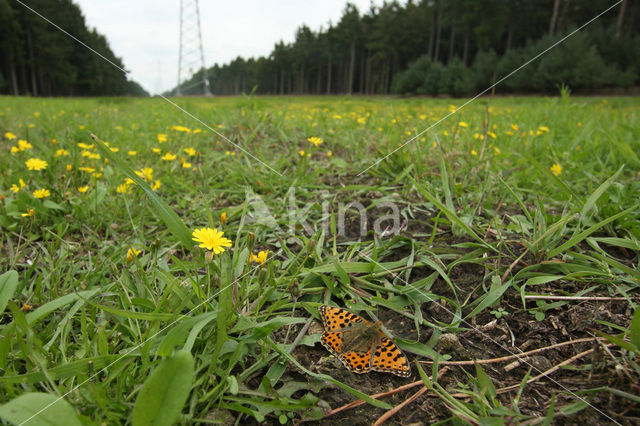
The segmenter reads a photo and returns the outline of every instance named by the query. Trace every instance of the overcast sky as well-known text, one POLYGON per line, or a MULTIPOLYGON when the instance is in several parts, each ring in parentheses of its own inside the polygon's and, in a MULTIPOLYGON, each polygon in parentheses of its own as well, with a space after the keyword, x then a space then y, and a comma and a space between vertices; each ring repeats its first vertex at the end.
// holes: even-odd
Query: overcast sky
MULTIPOLYGON (((208 67, 216 63, 226 63, 238 56, 255 57, 268 55, 276 42, 283 40, 287 42, 293 41, 296 29, 304 23, 315 31, 331 22, 335 24, 340 18, 347 0, 200 0, 200 14, 205 62, 208 67)), ((174 87, 177 82, 179 39, 179 0, 74 0, 81 8, 89 27, 94 27, 107 38, 114 53, 123 60, 126 68, 131 71, 129 75, 151 93, 158 93, 174 87)), ((363 12, 369 9, 372 0, 350 0, 363 12)), ((381 0, 374 0, 373 4, 381 4, 381 0)))

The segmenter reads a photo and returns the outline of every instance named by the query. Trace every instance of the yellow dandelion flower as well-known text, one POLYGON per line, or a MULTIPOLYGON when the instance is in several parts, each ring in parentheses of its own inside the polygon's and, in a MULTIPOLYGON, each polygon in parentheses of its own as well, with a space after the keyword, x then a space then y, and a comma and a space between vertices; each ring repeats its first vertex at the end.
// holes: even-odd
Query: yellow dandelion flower
POLYGON ((83 166, 78 168, 79 170, 88 173, 94 173, 95 171, 95 169, 91 167, 89 167, 83 166))
POLYGON ((9 140, 12 140, 16 138, 16 135, 14 133, 10 132, 6 132, 4 135, 5 138, 9 140))
POLYGON ((77 143, 77 146, 82 149, 90 149, 94 148, 94 145, 92 144, 90 145, 82 142, 78 142, 80 143, 77 143))
POLYGON ((59 149, 55 152, 54 157, 66 156, 71 155, 68 153, 70 152, 65 149, 59 149))
POLYGON ((169 152, 160 158, 163 160, 168 161, 170 161, 174 160, 178 157, 176 155, 169 152))
POLYGON ((478 155, 478 152, 474 149, 471 150, 471 155, 476 156, 478 155))
POLYGON ((540 126, 539 129, 539 131, 544 132, 549 132, 550 129, 546 126, 540 126))
POLYGON ((135 156, 137 155, 137 151, 133 150, 131 150, 126 153, 130 156, 135 156))
POLYGON ((119 152, 119 148, 115 147, 110 147, 110 150, 113 152, 119 152))
POLYGON ((225 232, 219 231, 215 228, 201 228, 195 230, 192 234, 193 240, 198 243, 200 248, 204 248, 213 251, 214 254, 219 254, 225 251, 225 247, 232 247, 232 241, 224 237, 223 236, 225 232))
POLYGON ((10 192, 11 190, 14 194, 15 193, 19 192, 21 188, 16 184, 12 184, 10 188, 10 192))
POLYGON ((227 221, 227 215, 226 211, 225 211, 221 213, 220 217, 220 221, 222 225, 225 225, 227 221))
POLYGON ((73 169, 73 165, 71 164, 66 164, 66 169, 67 171, 71 171, 73 169))
POLYGON ((304 157, 305 155, 305 151, 303 150, 299 150, 298 153, 301 157, 304 157))
POLYGON ((556 175, 554 176, 559 176, 562 172, 562 166, 558 163, 556 163, 552 165, 550 169, 552 174, 556 175))
POLYGON ((266 263, 268 256, 269 250, 264 250, 266 251, 260 251, 257 256, 253 256, 253 259, 251 259, 260 265, 264 265, 266 263))
POLYGON ((40 199, 45 198, 50 196, 50 191, 47 189, 37 189, 32 193, 35 198, 40 199))
POLYGON ((10 149, 11 154, 15 154, 21 151, 20 150, 17 146, 12 146, 10 149))
POLYGON ((494 151, 495 155, 499 155, 501 154, 501 150, 497 147, 494 147, 494 151))
POLYGON ((312 143, 315 147, 317 147, 324 142, 323 141, 321 138, 317 137, 309 137, 307 140, 312 143))
POLYGON ((161 153, 161 149, 160 148, 155 147, 151 149, 153 150, 152 151, 157 154, 160 154, 161 153))
POLYGON ((163 143, 167 141, 167 135, 165 134, 157 134, 157 137, 158 143, 163 143))
POLYGON ((86 186, 82 186, 77 188, 78 192, 83 193, 87 192, 88 188, 89 188, 88 185, 84 185, 86 186))
POLYGON ((187 161, 183 162, 182 163, 182 167, 186 169, 188 169, 192 167, 192 164, 189 162, 185 162, 187 161))
POLYGON ((138 171, 135 171, 136 175, 145 180, 150 181, 153 179, 153 169, 148 167, 145 167, 138 171))
POLYGON ((26 213, 22 213, 21 217, 33 217, 35 214, 35 210, 32 208, 33 209, 29 209, 26 213))
POLYGON ((469 126, 468 123, 464 122, 465 121, 460 121, 458 124, 459 126, 463 128, 467 128, 469 126))
POLYGON ((331 150, 330 149, 327 153, 327 157, 330 158, 334 155, 333 154, 331 150))
POLYGON ((28 141, 24 140, 19 140, 18 143, 18 147, 20 151, 23 151, 28 149, 32 149, 33 147, 28 141))
POLYGON ((191 133, 191 129, 187 127, 178 125, 174 125, 173 127, 172 125, 172 130, 174 130, 187 133, 191 133))
POLYGON ((162 185, 160 181, 158 180, 156 180, 151 187, 151 189, 155 191, 159 189, 161 186, 162 185))
POLYGON ((37 171, 44 170, 47 168, 48 164, 46 161, 36 158, 31 158, 25 162, 26 166, 27 166, 28 170, 33 170, 37 171))
POLYGON ((132 247, 127 251, 126 258, 127 262, 131 262, 142 252, 133 247, 132 247))
POLYGON ((116 192, 119 193, 125 194, 130 192, 130 187, 126 183, 120 185, 116 188, 116 192))
POLYGON ((184 152, 189 156, 194 156, 196 154, 196 150, 193 148, 191 148, 187 147, 189 148, 184 148, 184 152))
POLYGON ((198 129, 194 129, 193 132, 193 134, 197 134, 202 132, 202 129, 196 128, 198 129))

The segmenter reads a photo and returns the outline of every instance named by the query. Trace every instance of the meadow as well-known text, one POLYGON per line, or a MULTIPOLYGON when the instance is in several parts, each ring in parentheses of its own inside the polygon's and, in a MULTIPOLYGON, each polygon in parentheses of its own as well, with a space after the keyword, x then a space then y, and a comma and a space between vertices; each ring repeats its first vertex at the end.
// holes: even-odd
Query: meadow
POLYGON ((636 98, 579 98, 565 92, 559 97, 481 98, 456 111, 465 100, 414 98, 288 97, 177 98, 172 100, 120 98, 76 99, 0 98, 0 419, 13 424, 56 424, 291 423, 307 420, 368 424, 376 421, 457 423, 578 421, 631 423, 640 420, 640 312, 637 308, 640 292, 640 100, 636 98), (411 378, 381 372, 353 373, 321 346, 320 305, 339 306, 381 324, 410 361, 411 378))

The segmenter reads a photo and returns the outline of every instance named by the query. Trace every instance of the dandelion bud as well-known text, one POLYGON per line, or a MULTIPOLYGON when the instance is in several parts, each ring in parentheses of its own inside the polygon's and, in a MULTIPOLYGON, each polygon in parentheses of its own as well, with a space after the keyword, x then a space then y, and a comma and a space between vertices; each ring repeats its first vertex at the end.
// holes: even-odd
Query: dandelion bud
POLYGON ((251 232, 250 231, 247 235, 247 248, 251 251, 253 250, 255 243, 255 233, 251 232))
POLYGON ((301 293, 298 280, 296 279, 295 278, 289 290, 291 296, 294 300, 300 297, 301 293))

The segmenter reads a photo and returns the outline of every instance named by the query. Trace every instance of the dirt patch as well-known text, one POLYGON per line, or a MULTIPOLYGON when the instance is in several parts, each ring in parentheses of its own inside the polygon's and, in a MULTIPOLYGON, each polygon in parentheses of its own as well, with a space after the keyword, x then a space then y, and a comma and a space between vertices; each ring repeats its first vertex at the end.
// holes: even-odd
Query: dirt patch
MULTIPOLYGON (((448 355, 452 361, 495 360, 481 365, 497 389, 515 386, 515 390, 498 394, 497 399, 505 408, 513 408, 519 384, 526 378, 548 373, 524 387, 516 407, 523 416, 545 417, 554 396, 556 411, 581 399, 590 405, 585 409, 564 417, 556 417, 556 421, 570 423, 601 424, 615 421, 625 424, 636 423, 640 417, 640 406, 605 390, 584 392, 591 389, 608 387, 635 395, 640 393, 635 373, 629 366, 620 364, 620 348, 616 346, 607 347, 596 341, 596 330, 613 335, 620 332, 607 324, 629 327, 632 312, 627 301, 528 301, 525 309, 519 292, 511 286, 502 296, 498 305, 486 309, 453 329, 445 330, 434 349, 442 355, 448 355), (518 360, 513 355, 548 347, 518 360)), ((369 395, 390 391, 419 379, 415 365, 412 366, 413 376, 407 379, 384 373, 355 374, 348 371, 319 344, 314 347, 300 346, 293 354, 303 365, 317 372, 326 374, 369 395)), ((448 419, 453 415, 441 399, 427 393, 411 402, 390 419, 390 424, 424 424, 448 419)), ((482 279, 486 266, 466 262, 451 269, 450 278, 455 282, 458 300, 473 299, 484 293, 482 279)), ((394 336, 426 343, 433 337, 433 329, 422 325, 419 334, 412 319, 380 306, 375 313, 394 336)), ((474 364, 464 365, 439 365, 439 372, 446 368, 438 383, 452 394, 473 388, 471 377, 477 377, 474 364)), ((386 411, 366 404, 325 418, 322 423, 358 425, 374 423, 386 411)), ((438 324, 450 323, 454 320, 452 307, 443 302, 431 302, 420 305, 423 319, 438 324)), ((328 384, 316 394, 334 410, 357 399, 339 387, 328 384)), ((538 293, 557 293, 559 287, 568 294, 576 294, 593 284, 566 281, 535 288, 538 293)), ((400 404, 421 388, 417 386, 381 398, 393 407, 400 404)), ((441 279, 437 279, 430 291, 448 297, 452 296, 452 288, 441 279)), ((590 296, 609 297, 606 289, 588 292, 590 296)), ((408 353, 410 361, 427 359, 408 353)), ((427 363, 422 366, 430 374, 432 366, 427 363)), ((472 310, 465 307, 463 316, 472 310)))

